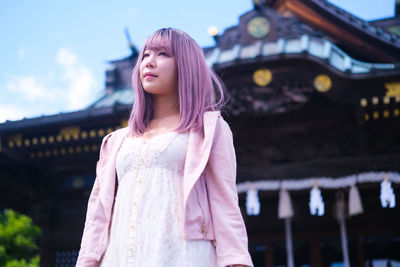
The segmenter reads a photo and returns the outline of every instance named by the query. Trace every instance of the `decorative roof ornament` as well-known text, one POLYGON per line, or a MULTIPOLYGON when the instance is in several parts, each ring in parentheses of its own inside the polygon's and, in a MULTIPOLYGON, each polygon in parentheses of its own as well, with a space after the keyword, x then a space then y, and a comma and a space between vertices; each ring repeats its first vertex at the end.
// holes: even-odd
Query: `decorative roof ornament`
POLYGON ((262 16, 256 16, 249 20, 247 24, 247 32, 248 30, 249 35, 255 39, 261 39, 268 35, 270 31, 271 27, 271 25, 269 21, 266 17, 262 16))
POLYGON ((218 44, 218 39, 219 35, 218 34, 219 32, 217 27, 215 26, 210 26, 208 29, 208 34, 212 36, 215 42, 218 44))
POLYGON ((328 75, 324 74, 319 74, 314 80, 314 86, 317 91, 321 93, 325 93, 329 91, 330 90, 332 86, 332 82, 330 77, 328 75))
POLYGON ((139 51, 138 50, 133 44, 131 40, 131 39, 128 28, 125 28, 125 34, 128 41, 128 44, 132 52, 132 57, 135 57, 139 55, 139 51))
POLYGON ((259 10, 263 9, 264 3, 265 5, 265 0, 253 0, 254 9, 259 10))

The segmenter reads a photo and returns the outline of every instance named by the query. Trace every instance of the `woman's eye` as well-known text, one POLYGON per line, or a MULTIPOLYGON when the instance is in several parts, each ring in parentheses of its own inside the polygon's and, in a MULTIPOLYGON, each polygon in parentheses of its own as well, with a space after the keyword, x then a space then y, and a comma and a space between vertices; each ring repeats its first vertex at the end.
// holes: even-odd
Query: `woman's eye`
POLYGON ((161 51, 160 50, 159 55, 165 56, 169 56, 169 54, 167 52, 161 51))

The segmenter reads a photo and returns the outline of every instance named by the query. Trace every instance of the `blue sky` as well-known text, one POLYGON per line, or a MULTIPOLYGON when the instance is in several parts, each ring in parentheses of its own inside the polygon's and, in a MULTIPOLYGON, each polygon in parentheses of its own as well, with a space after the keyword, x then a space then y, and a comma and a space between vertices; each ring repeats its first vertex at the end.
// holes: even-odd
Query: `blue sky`
MULTIPOLYGON (((164 1, 156 0, 152 1, 124 0, 113 1, 97 0, 78 1, 78 0, 61 1, 39 0, 35 1, 25 0, 3 0, 0 6, 0 59, 0 123, 6 120, 16 120, 24 118, 77 110, 85 107, 103 94, 104 84, 104 73, 107 66, 106 61, 128 56, 130 53, 124 33, 125 26, 129 29, 134 44, 140 48, 147 36, 157 29, 163 27, 175 27, 184 30, 196 40, 202 47, 213 45, 213 41, 207 32, 208 27, 215 26, 221 31, 230 26, 238 24, 239 16, 252 8, 252 0, 214 0, 190 1, 174 0, 164 1)), ((393 16, 394 8, 394 0, 331 0, 329 1, 360 17, 367 20, 393 16)))

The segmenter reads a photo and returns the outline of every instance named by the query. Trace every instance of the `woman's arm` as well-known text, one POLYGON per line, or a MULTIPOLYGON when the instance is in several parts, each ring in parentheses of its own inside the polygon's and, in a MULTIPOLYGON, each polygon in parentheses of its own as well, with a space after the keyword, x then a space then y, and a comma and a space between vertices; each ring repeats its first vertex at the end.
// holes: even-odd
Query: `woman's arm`
POLYGON ((95 249, 92 247, 94 245, 93 238, 97 231, 95 231, 96 226, 94 215, 94 211, 96 208, 98 200, 99 189, 99 184, 97 178, 96 179, 91 192, 88 203, 85 224, 83 233, 82 237, 81 246, 77 260, 76 267, 94 267, 98 266, 98 261, 94 258, 89 256, 90 252, 88 251, 92 251, 95 249))
MULTIPOLYGON (((99 200, 100 186, 99 178, 98 174, 101 173, 99 165, 100 160, 99 160, 96 167, 96 177, 88 202, 85 224, 81 242, 81 245, 76 265, 78 267, 95 267, 99 266, 101 253, 100 248, 100 244, 103 237, 104 239, 104 230, 107 224, 107 220, 102 207, 100 199, 99 200)), ((105 152, 105 144, 111 135, 109 134, 103 138, 100 150, 99 158, 102 159, 105 152)))
POLYGON ((206 182, 210 206, 216 239, 216 248, 219 265, 224 266, 253 266, 248 250, 248 244, 247 235, 243 219, 238 204, 238 196, 236 186, 236 158, 233 143, 232 133, 227 123, 220 117, 217 122, 214 138, 209 160, 206 169, 206 182))

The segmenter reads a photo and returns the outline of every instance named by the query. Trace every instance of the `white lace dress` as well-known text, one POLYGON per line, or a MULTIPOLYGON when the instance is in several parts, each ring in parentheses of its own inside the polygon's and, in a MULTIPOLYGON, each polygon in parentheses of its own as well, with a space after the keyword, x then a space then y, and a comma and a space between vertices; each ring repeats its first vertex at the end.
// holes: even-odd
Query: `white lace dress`
POLYGON ((116 167, 119 184, 116 197, 110 235, 110 241, 100 267, 162 267, 167 266, 210 267, 217 266, 214 245, 209 241, 204 240, 186 241, 183 235, 183 171, 187 146, 188 132, 179 133, 173 131, 156 136, 149 140, 138 138, 126 138, 117 156, 116 167))

